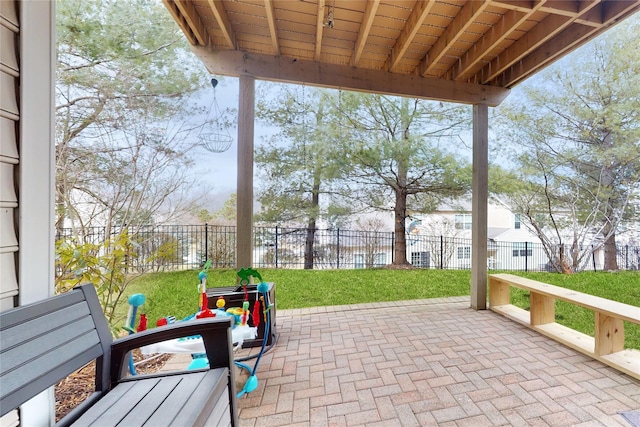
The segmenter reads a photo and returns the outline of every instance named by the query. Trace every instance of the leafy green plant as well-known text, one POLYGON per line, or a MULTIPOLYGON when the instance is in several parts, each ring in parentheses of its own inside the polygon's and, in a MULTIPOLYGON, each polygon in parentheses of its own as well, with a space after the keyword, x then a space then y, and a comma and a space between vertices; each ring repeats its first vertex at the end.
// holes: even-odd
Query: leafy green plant
POLYGON ((129 284, 137 275, 128 274, 127 268, 130 257, 135 256, 131 250, 132 246, 128 232, 125 231, 101 243, 81 243, 77 241, 63 239, 56 242, 56 267, 55 281, 56 293, 65 292, 80 284, 93 283, 96 288, 103 310, 109 323, 113 325, 115 321, 115 309, 129 284))

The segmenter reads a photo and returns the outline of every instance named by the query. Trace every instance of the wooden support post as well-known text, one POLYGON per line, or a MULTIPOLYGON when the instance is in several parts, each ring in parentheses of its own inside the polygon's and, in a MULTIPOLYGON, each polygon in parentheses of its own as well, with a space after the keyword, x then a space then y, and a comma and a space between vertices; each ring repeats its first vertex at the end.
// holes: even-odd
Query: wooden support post
POLYGON ((624 350, 624 323, 622 319, 612 317, 597 311, 595 313, 595 354, 601 356, 624 350))
POLYGON ((255 92, 255 77, 240 75, 239 80, 238 140, 237 169, 237 214, 236 269, 252 267, 253 254, 253 186, 254 140, 255 92))
POLYGON ((487 308, 487 211, 488 189, 488 106, 484 104, 475 104, 473 108, 473 150, 472 183, 472 239, 471 262, 471 308, 478 310, 483 310, 487 308))
POLYGON ((530 323, 532 326, 537 325, 541 325, 555 322, 555 298, 534 292, 530 292, 530 323))
POLYGON ((510 304, 510 285, 496 278, 490 277, 489 280, 489 294, 490 306, 495 307, 510 304))

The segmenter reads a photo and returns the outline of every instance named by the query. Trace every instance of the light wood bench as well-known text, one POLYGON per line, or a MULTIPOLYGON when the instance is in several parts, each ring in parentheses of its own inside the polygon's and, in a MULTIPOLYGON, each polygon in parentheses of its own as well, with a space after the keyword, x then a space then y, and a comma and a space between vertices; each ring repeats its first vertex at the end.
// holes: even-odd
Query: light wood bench
POLYGON ((54 385, 91 361, 96 362, 95 391, 76 408, 59 421, 58 425, 143 426, 190 426, 194 425, 233 426, 238 425, 231 336, 231 318, 212 318, 174 324, 138 333, 113 341, 94 286, 90 284, 78 287, 72 291, 35 303, 0 312, 0 417, 22 405, 21 404, 54 385), (195 335, 202 335, 210 369, 141 375, 126 377, 128 356, 131 350, 157 342, 195 335))
POLYGON ((572 348, 598 360, 635 378, 640 379, 640 351, 633 349, 624 349, 624 321, 640 325, 640 307, 630 305, 556 286, 509 274, 494 274, 489 276, 489 297, 490 309, 527 326, 572 348), (555 318, 555 300, 563 301, 592 310, 595 314, 595 333, 593 337, 556 323, 555 318), (530 311, 512 305, 510 301, 511 286, 527 290, 530 294, 530 311))

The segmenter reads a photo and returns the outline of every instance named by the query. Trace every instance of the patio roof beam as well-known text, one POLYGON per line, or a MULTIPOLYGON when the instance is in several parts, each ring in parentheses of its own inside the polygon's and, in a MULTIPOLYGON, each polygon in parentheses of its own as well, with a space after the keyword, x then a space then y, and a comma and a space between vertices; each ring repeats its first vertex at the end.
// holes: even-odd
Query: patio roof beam
POLYGON ((440 79, 393 73, 379 70, 357 68, 345 65, 327 64, 316 62, 242 52, 238 51, 218 50, 197 46, 192 48, 212 74, 216 74, 236 77, 246 75, 262 80, 283 82, 390 95, 395 96, 404 96, 467 104, 483 103, 493 107, 498 105, 509 95, 510 89, 493 86, 443 80, 440 79))

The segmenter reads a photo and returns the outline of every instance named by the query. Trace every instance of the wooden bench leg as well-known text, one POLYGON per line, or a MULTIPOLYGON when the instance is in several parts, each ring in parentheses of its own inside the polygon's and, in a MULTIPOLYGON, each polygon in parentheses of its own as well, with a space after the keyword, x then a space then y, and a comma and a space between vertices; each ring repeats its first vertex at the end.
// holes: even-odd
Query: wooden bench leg
POLYGON ((489 276, 489 300, 490 306, 497 307, 497 306, 506 305, 510 304, 510 284, 503 282, 496 278, 489 276))
POLYGON ((541 325, 555 322, 555 299, 551 297, 530 291, 530 325, 541 325))
POLYGON ((622 319, 612 317, 596 311, 595 314, 595 355, 605 355, 624 350, 624 323, 622 319))

